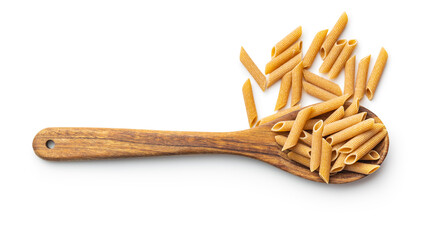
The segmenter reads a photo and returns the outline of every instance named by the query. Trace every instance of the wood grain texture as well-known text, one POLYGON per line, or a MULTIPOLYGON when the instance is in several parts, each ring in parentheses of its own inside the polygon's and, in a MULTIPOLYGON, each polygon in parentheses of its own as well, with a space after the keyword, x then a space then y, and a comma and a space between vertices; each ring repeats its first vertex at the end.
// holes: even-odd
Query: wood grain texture
MULTIPOLYGON (((287 152, 282 152, 280 147, 275 141, 276 133, 271 131, 272 126, 279 121, 296 119, 297 110, 267 123, 251 129, 233 132, 190 132, 168 131, 121 129, 93 128, 47 128, 40 131, 33 140, 33 148, 36 154, 41 158, 54 161, 63 161, 118 158, 185 154, 212 153, 235 154, 255 158, 273 165, 294 175, 314 181, 323 182, 316 172, 309 172, 309 169, 287 158, 287 152), (55 145, 52 149, 48 148, 46 143, 50 140, 54 141, 55 145)), ((345 183, 352 182, 365 177, 366 175, 344 171, 330 177, 330 183, 345 183)), ((374 148, 380 154, 380 158, 377 162, 371 161, 375 164, 382 164, 387 154, 389 142, 387 137, 374 148)), ((360 111, 368 111, 368 117, 372 117, 380 121, 377 116, 364 107, 360 107, 360 111)), ((326 117, 331 113, 326 113, 322 118, 326 117)))

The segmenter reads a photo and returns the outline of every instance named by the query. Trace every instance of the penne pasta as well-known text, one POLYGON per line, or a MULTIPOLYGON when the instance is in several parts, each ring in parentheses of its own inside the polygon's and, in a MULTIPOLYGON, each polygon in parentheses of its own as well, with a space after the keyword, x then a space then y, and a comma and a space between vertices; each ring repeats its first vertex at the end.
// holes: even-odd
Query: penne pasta
MULTIPOLYGON (((285 120, 287 121, 282 121, 278 122, 272 127, 271 131, 276 132, 286 132, 291 130, 294 123, 294 120, 285 120)), ((303 128, 305 130, 312 130, 315 123, 319 121, 321 119, 309 119, 305 124, 303 128)))
POLYGON ((344 159, 345 159, 347 155, 345 154, 339 154, 338 158, 337 158, 332 167, 330 171, 330 173, 335 173, 339 172, 343 170, 345 166, 344 159))
POLYGON ((379 160, 380 156, 378 152, 374 150, 371 150, 370 152, 363 156, 360 160, 371 160, 369 161, 379 160))
POLYGON ((317 75, 307 70, 303 70, 303 76, 306 81, 327 91, 338 96, 340 96, 342 95, 342 91, 340 87, 335 83, 331 81, 317 75))
POLYGON ((303 62, 303 66, 304 68, 308 68, 312 66, 313 62, 321 47, 323 43, 328 32, 328 29, 320 31, 316 34, 309 48, 304 57, 303 62))
MULTIPOLYGON (((306 157, 309 158, 311 157, 311 148, 301 143, 297 143, 295 146, 290 149, 289 150, 306 157)), ((286 143, 287 139, 287 137, 283 135, 279 135, 275 136, 276 143, 283 147, 286 143)))
POLYGON ((324 41, 320 50, 320 54, 323 60, 324 59, 325 59, 331 50, 334 44, 337 40, 343 31, 347 24, 348 20, 347 14, 344 12, 340 17, 324 41))
POLYGON ((289 159, 290 159, 304 166, 309 167, 310 159, 294 152, 290 151, 287 155, 289 159))
POLYGON ((381 48, 380 52, 378 56, 373 69, 369 78, 368 83, 367 81, 366 94, 367 98, 371 100, 373 99, 373 96, 378 84, 382 74, 388 58, 388 54, 384 48, 381 48))
POLYGON ((334 79, 338 76, 341 71, 345 66, 346 62, 350 57, 357 45, 357 40, 349 40, 344 47, 332 66, 328 74, 328 78, 330 79, 334 79))
POLYGON ((302 34, 302 27, 300 26, 294 30, 276 44, 272 49, 271 53, 271 57, 273 58, 277 56, 283 52, 295 42, 299 39, 302 34))
POLYGON ((364 156, 384 139, 387 134, 387 133, 386 129, 382 129, 382 130, 354 151, 347 156, 344 161, 346 165, 349 165, 354 163, 359 160, 364 156))
POLYGON ((308 93, 308 94, 324 101, 325 101, 338 97, 338 96, 331 93, 319 87, 307 82, 308 81, 303 81, 302 84, 302 86, 306 93, 308 93))
POLYGON ((293 107, 287 109, 281 110, 273 114, 263 118, 257 122, 257 126, 270 122, 277 119, 278 118, 287 114, 291 112, 299 110, 301 107, 301 105, 297 105, 293 107))
POLYGON ((335 161, 339 155, 340 154, 338 150, 345 142, 340 142, 342 143, 337 143, 337 144, 332 146, 332 161, 335 161))
POLYGON ((357 162, 357 163, 350 165, 346 165, 343 169, 347 171, 359 173, 367 175, 371 174, 377 170, 379 169, 380 165, 364 163, 361 163, 357 162))
POLYGON ((344 108, 345 107, 341 106, 336 110, 329 116, 324 120, 324 125, 326 125, 336 121, 342 119, 344 115, 344 108))
POLYGON ((356 98, 360 101, 363 97, 365 93, 366 83, 367 79, 367 75, 370 61, 371 55, 369 55, 361 60, 359 63, 357 73, 356 79, 356 83, 354 95, 354 98, 356 98))
POLYGON ((309 146, 313 145, 312 144, 312 134, 311 134, 306 131, 302 131, 302 132, 299 138, 302 142, 309 146))
POLYGON ((345 95, 338 97, 328 100, 324 102, 319 103, 312 106, 313 110, 311 114, 310 118, 313 118, 320 115, 334 110, 338 108, 343 105, 344 105, 345 101, 350 97, 348 95, 345 95))
POLYGON ((354 55, 354 56, 347 60, 347 61, 345 65, 345 71, 344 90, 344 94, 350 94, 351 96, 354 94, 354 90, 355 72, 355 67, 356 55, 354 55))
POLYGON ((295 106, 296 105, 300 102, 302 94, 302 77, 303 65, 302 60, 292 71, 292 87, 291 94, 292 92, 291 99, 291 106, 295 106))
POLYGON ((329 181, 331 165, 331 155, 332 151, 331 146, 325 139, 322 139, 321 153, 321 157, 319 169, 319 175, 328 185, 329 181))
POLYGON ((354 151, 363 144, 369 140, 376 134, 381 131, 384 127, 385 126, 381 123, 375 123, 373 127, 369 130, 356 136, 348 141, 340 148, 339 147, 339 152, 342 153, 348 154, 354 151))
POLYGON ((249 126, 252 127, 254 126, 257 120, 257 113, 253 95, 251 83, 249 78, 244 84, 242 88, 243 96, 247 114, 248 118, 249 126))
POLYGON ((322 138, 323 122, 324 121, 320 120, 313 127, 312 138, 311 149, 310 170, 312 172, 316 170, 319 166, 321 161, 322 147, 322 138))
POLYGON ((267 87, 268 88, 274 84, 276 82, 281 79, 284 75, 292 70, 297 66, 302 59, 302 54, 301 52, 295 56, 285 63, 269 74, 268 78, 267 87))
POLYGON ((324 130, 322 134, 324 136, 330 135, 332 134, 340 131, 356 124, 364 120, 367 114, 366 112, 363 112, 356 114, 339 120, 325 125, 324 130))
POLYGON ((286 50, 279 55, 271 59, 266 65, 265 70, 265 74, 269 74, 295 56, 302 51, 302 41, 297 41, 296 43, 291 46, 286 50))
POLYGON ((300 135, 303 130, 303 128, 306 123, 310 118, 311 117, 309 117, 312 111, 312 107, 308 107, 299 111, 287 138, 286 142, 283 147, 283 151, 291 148, 295 146, 297 143, 299 139, 300 135))
POLYGON ((241 47, 240 58, 240 60, 245 67, 254 79, 258 84, 260 88, 264 91, 265 91, 266 87, 266 78, 259 69, 244 49, 245 48, 241 47))
POLYGON ((342 39, 343 40, 338 40, 332 48, 329 54, 327 55, 319 69, 319 72, 322 73, 328 73, 331 69, 337 59, 347 42, 346 40, 342 39))
POLYGON ((280 88, 276 104, 275 109, 275 111, 279 110, 285 107, 287 103, 290 90, 292 82, 292 75, 290 71, 289 73, 285 74, 282 79, 281 81, 280 88))
POLYGON ((331 144, 332 145, 345 141, 354 137, 372 128, 374 124, 374 120, 375 119, 371 118, 364 121, 358 123, 340 131, 326 138, 327 142, 331 144))
POLYGON ((359 111, 360 106, 359 101, 359 99, 355 98, 353 98, 353 100, 350 106, 345 110, 344 114, 344 118, 357 114, 359 111))

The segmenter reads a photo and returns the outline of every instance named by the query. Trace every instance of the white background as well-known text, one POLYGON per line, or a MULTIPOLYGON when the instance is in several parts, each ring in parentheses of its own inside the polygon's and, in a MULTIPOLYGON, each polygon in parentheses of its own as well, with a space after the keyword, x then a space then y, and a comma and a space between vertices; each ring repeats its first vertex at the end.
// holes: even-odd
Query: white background
MULTIPOLYGON (((420 77, 421 33, 419 25, 422 21, 419 7, 411 1, 378 2, 366 1, 342 2, 308 1, 82 1, 1 1, 0 6, 0 239, 305 239, 363 239, 389 237, 420 238, 421 194, 421 169, 419 116, 415 112, 419 104, 422 84, 420 77), (262 162, 238 156, 222 155, 192 155, 123 160, 61 163, 44 161, 33 153, 32 140, 37 132, 46 127, 108 127, 171 130, 210 131, 230 131, 248 128, 241 89, 244 82, 250 76, 239 61, 239 52, 242 45, 262 70, 269 59, 272 46, 300 24, 303 28, 302 40, 305 53, 315 33, 323 29, 331 29, 343 11, 347 11, 349 22, 342 38, 358 40, 357 60, 372 54, 371 69, 382 45, 390 53, 387 66, 373 101, 363 100, 362 104, 377 113, 386 125, 390 136, 390 152, 379 171, 363 180, 345 185, 328 185, 304 180, 262 162)), ((277 96, 279 83, 264 92, 252 81, 259 117, 272 114, 277 96)), ((305 94, 301 104, 307 105, 318 100, 305 94)), ((322 61, 319 56, 311 69, 316 72, 322 61)), ((335 81, 343 87, 343 74, 335 81)))

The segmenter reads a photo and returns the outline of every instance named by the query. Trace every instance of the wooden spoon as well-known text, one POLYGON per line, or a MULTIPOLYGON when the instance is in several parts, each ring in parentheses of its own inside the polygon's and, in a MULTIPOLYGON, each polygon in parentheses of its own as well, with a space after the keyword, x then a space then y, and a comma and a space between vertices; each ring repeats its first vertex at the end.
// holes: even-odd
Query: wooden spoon
MULTIPOLYGON (((121 129, 95 128, 47 128, 40 131, 33 140, 33 149, 39 157, 47 160, 58 161, 118 158, 203 153, 214 153, 235 154, 255 158, 273 165, 283 170, 303 178, 318 182, 323 182, 317 172, 310 172, 308 168, 288 159, 287 154, 281 151, 282 147, 275 142, 276 133, 271 131, 272 126, 278 121, 295 119, 298 111, 294 111, 271 122, 246 130, 231 132, 191 132, 121 129), (49 144, 54 142, 54 148, 49 144)), ((352 182, 365 177, 366 175, 345 171, 330 176, 330 183, 345 183, 352 182)), ((374 148, 380 155, 380 159, 374 164, 382 164, 388 152, 389 143, 388 134, 383 141, 374 148)), ((363 107, 358 110, 367 112, 367 118, 375 118, 377 122, 381 122, 375 114, 363 107)), ((324 115, 318 118, 324 119, 328 114, 324 115)))

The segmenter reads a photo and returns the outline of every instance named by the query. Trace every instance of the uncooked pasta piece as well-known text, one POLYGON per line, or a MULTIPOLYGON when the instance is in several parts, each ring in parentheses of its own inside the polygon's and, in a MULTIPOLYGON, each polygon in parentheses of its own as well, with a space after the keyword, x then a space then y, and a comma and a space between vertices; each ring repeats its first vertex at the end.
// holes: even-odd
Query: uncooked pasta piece
POLYGON ((306 131, 302 131, 302 132, 299 138, 302 142, 309 146, 313 145, 312 144, 312 134, 311 134, 306 131))
POLYGON ((379 169, 380 165, 364 163, 363 163, 358 162, 351 165, 346 165, 344 168, 344 170, 354 172, 363 174, 367 175, 371 174, 377 170, 379 169))
POLYGON ((381 123, 375 123, 372 129, 369 130, 356 136, 345 143, 339 150, 339 152, 343 153, 347 153, 347 154, 352 152, 355 150, 370 139, 384 128, 384 125, 381 123))
POLYGON ((289 73, 285 74, 282 79, 281 81, 280 88, 276 104, 275 111, 279 110, 286 106, 288 99, 288 98, 290 91, 292 80, 292 75, 290 71, 289 73))
POLYGON ((370 62, 371 55, 369 55, 361 60, 359 63, 357 73, 356 79, 356 83, 354 95, 354 98, 358 98, 356 99, 361 100, 363 97, 365 93, 367 77, 368 70, 370 62))
POLYGON ((287 155, 289 159, 290 159, 304 166, 309 167, 309 165, 310 159, 294 152, 290 151, 287 155))
POLYGON ((308 68, 312 66, 312 64, 322 45, 328 32, 328 29, 320 31, 316 34, 309 48, 304 57, 303 62, 303 66, 304 68, 308 68))
POLYGON ((329 181, 331 165, 331 155, 332 151, 331 146, 325 139, 322 139, 321 153, 321 157, 319 169, 319 175, 328 185, 329 181))
POLYGON ((313 105, 313 110, 311 114, 310 118, 313 118, 320 115, 334 110, 342 106, 349 97, 349 95, 345 95, 338 97, 313 105))
POLYGON ((358 135, 353 138, 349 140, 340 148, 339 147, 339 152, 342 153, 348 154, 354 151, 362 145, 369 140, 376 134, 386 127, 381 123, 375 123, 371 129, 358 135))
POLYGON ((352 96, 354 93, 354 88, 355 74, 355 70, 356 54, 346 61, 345 67, 345 71, 344 90, 344 94, 349 94, 352 96))
POLYGON ((335 173, 339 172, 343 170, 345 166, 344 159, 346 158, 347 154, 339 154, 338 158, 337 158, 332 167, 330 173, 335 173))
POLYGON ((257 120, 257 113, 253 95, 251 83, 249 78, 244 84, 242 88, 243 95, 246 109, 247 114, 248 118, 249 126, 252 127, 254 126, 257 120))
POLYGON ((324 121, 324 125, 326 125, 336 121, 342 119, 344 115, 344 108, 345 107, 341 106, 340 107, 327 117, 324 121))
POLYGON ((333 28, 327 36, 322 45, 320 52, 322 59, 325 59, 327 55, 328 55, 334 44, 336 42, 340 35, 343 31, 347 24, 348 20, 347 14, 344 12, 340 17, 336 23, 333 28))
POLYGON ((371 150, 370 152, 363 156, 360 160, 371 160, 369 161, 379 160, 380 156, 378 152, 374 150, 371 150))
POLYGON ((319 166, 321 161, 322 145, 322 138, 323 122, 324 121, 320 120, 313 126, 312 139, 311 150, 310 171, 312 172, 316 170, 319 166))
POLYGON ((355 40, 349 40, 345 46, 342 50, 340 54, 337 58, 335 62, 332 66, 328 74, 328 78, 331 79, 335 79, 339 74, 344 67, 346 63, 347 60, 349 59, 357 44, 357 41, 355 40))
POLYGON ((295 106, 296 105, 300 102, 302 94, 302 77, 303 65, 302 60, 292 71, 292 87, 291 106, 295 106))
POLYGON ((286 142, 283 147, 283 151, 291 148, 295 146, 296 145, 303 130, 303 128, 306 123, 310 118, 311 117, 309 117, 312 111, 312 106, 303 109, 299 111, 287 138, 286 142))
POLYGON ((245 67, 255 80, 263 91, 266 89, 266 78, 259 69, 247 53, 244 49, 245 48, 241 47, 240 58, 240 60, 245 67))
POLYGON ((344 118, 357 114, 359 111, 360 106, 359 99, 355 98, 353 98, 353 100, 351 104, 345 111, 344 114, 344 118))
MULTIPOLYGON (((310 158, 311 154, 311 149, 310 147, 306 145, 301 143, 297 143, 294 147, 290 148, 289 150, 299 154, 306 157, 310 158)), ((276 143, 283 147, 286 143, 287 137, 286 137, 282 135, 279 135, 275 136, 276 143)))
POLYGON ((257 122, 257 126, 270 122, 287 114, 291 112, 293 112, 300 109, 301 107, 301 105, 300 104, 293 107, 282 110, 279 111, 273 114, 263 118, 257 122))
MULTIPOLYGON (((294 123, 294 120, 284 120, 286 121, 281 121, 276 123, 272 128, 271 130, 274 132, 287 132, 291 130, 294 123)), ((313 127, 315 123, 319 121, 321 119, 309 119, 305 124, 303 128, 305 130, 312 130, 313 127)))
POLYGON ((324 60, 324 61, 320 67, 319 72, 322 73, 328 73, 331 69, 337 59, 347 42, 346 40, 342 39, 343 40, 338 40, 333 47, 330 52, 324 60))
POLYGON ((306 81, 325 90, 338 96, 340 96, 342 95, 342 91, 339 85, 331 81, 317 75, 307 70, 303 70, 303 76, 306 81))
POLYGON ((388 54, 384 48, 381 48, 380 52, 378 56, 371 74, 367 83, 366 90, 366 96, 371 100, 373 99, 374 93, 376 89, 382 74, 388 58, 388 54))
POLYGON ((271 53, 271 57, 275 57, 282 53, 284 51, 300 38, 300 37, 302 34, 302 27, 300 26, 294 30, 276 44, 272 49, 271 53))
POLYGON ((276 57, 272 58, 266 65, 265 70, 265 74, 269 74, 295 56, 299 53, 301 52, 302 46, 302 41, 297 41, 296 43, 291 46, 286 50, 276 57))
POLYGON ((325 125, 324 128, 322 135, 325 136, 333 134, 356 124, 364 120, 367 114, 366 112, 363 112, 356 114, 339 120, 325 125))
POLYGON ((338 97, 338 96, 321 88, 310 83, 306 81, 302 81, 302 86, 306 93, 308 93, 308 94, 324 101, 325 101, 338 97))
POLYGON ((302 59, 302 53, 300 53, 298 54, 285 63, 269 74, 268 78, 267 87, 268 88, 273 85, 273 84, 279 80, 286 74, 292 70, 293 70, 294 67, 297 66, 302 59))
POLYGON ((372 128, 374 124, 374 120, 375 119, 371 118, 364 121, 358 123, 340 131, 326 138, 327 142, 331 144, 332 145, 345 141, 354 137, 372 128))
POLYGON ((338 150, 345 142, 340 142, 342 143, 337 143, 337 144, 332 146, 332 161, 335 161, 339 155, 340 154, 338 150))

